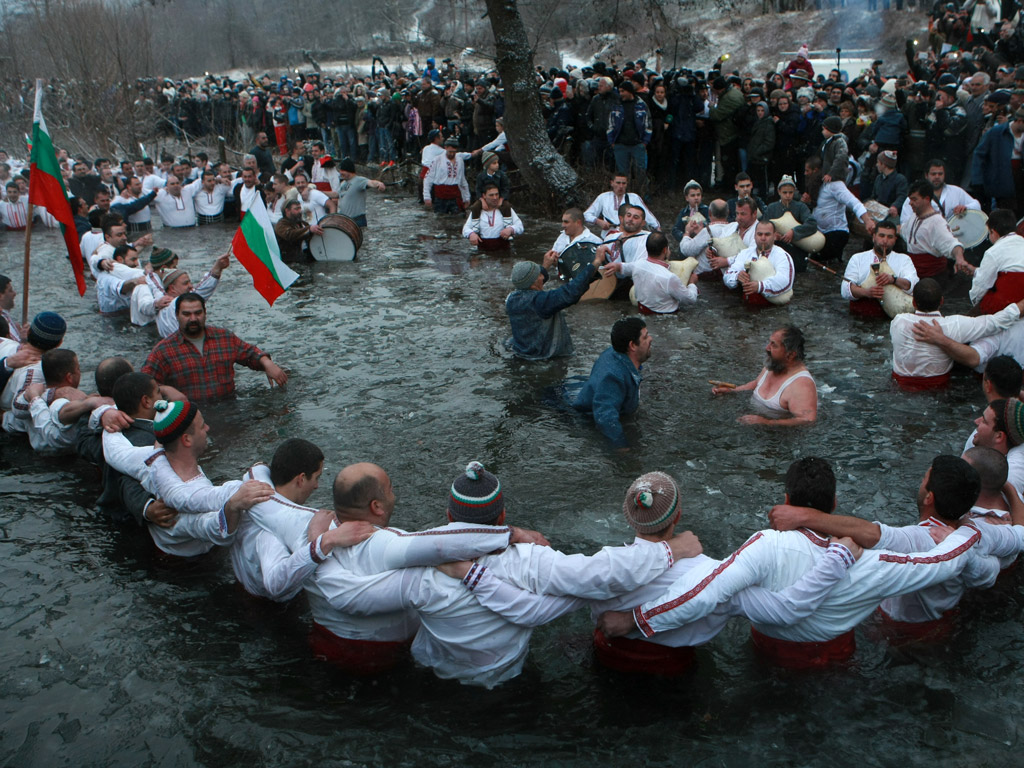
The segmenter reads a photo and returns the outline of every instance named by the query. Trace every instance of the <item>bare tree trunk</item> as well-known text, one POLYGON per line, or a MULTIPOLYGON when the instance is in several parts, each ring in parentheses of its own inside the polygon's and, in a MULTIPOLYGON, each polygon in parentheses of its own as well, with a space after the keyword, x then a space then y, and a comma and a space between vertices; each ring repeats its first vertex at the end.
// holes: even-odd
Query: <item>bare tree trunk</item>
POLYGON ((542 112, 539 92, 536 84, 533 52, 515 0, 485 0, 496 46, 496 65, 505 89, 505 127, 509 148, 524 181, 539 200, 546 201, 552 210, 584 205, 579 179, 575 171, 555 149, 548 137, 542 112))

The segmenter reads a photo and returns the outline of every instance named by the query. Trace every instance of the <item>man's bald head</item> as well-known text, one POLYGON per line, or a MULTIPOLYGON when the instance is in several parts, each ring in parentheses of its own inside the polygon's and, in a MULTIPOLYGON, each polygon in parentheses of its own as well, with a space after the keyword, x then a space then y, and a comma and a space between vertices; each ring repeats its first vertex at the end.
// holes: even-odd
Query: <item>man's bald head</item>
POLYGON ((372 463, 356 463, 343 468, 336 477, 332 488, 334 511, 339 520, 365 520, 376 524, 387 525, 394 508, 395 497, 392 490, 390 478, 382 468, 372 463))

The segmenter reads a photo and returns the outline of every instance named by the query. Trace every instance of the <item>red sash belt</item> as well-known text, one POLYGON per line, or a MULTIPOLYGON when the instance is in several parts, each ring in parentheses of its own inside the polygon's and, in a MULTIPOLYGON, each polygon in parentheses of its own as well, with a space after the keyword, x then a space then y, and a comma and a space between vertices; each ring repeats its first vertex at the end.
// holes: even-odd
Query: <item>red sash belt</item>
POLYGON ((316 181, 318 182, 313 182, 313 184, 317 190, 322 192, 327 193, 332 192, 330 183, 326 181, 316 181))
POLYGON ((309 638, 314 657, 328 661, 350 674, 362 676, 372 676, 391 670, 407 658, 412 639, 401 641, 372 641, 343 638, 338 636, 318 623, 313 622, 309 638))
POLYGON ((927 253, 908 253, 916 269, 919 278, 930 277, 946 273, 948 266, 947 259, 927 253))
POLYGON ((951 371, 940 375, 927 377, 923 376, 907 376, 898 374, 894 371, 891 376, 897 383, 901 389, 908 391, 923 391, 943 388, 947 386, 951 377, 951 371))
POLYGON ((760 307, 769 307, 773 306, 761 293, 753 293, 751 294, 743 294, 743 299, 749 308, 760 307))
POLYGON ((594 646, 596 659, 604 666, 619 672, 640 673, 669 677, 679 676, 691 669, 695 661, 695 653, 692 647, 670 647, 642 640, 618 637, 614 638, 606 638, 600 630, 595 628, 594 633, 594 646))
POLYGON ((431 195, 437 199, 448 200, 461 200, 461 193, 458 185, 435 185, 432 186, 431 195))
POLYGON ((854 631, 851 630, 831 640, 822 642, 804 642, 788 641, 770 637, 759 632, 752 625, 751 633, 754 646, 758 653, 767 660, 781 667, 792 669, 813 669, 825 667, 833 663, 845 661, 852 656, 856 649, 854 631))
POLYGON ((850 314, 856 316, 866 318, 882 318, 887 316, 879 300, 872 298, 850 300, 850 314))
POLYGON ((640 314, 645 315, 661 315, 676 314, 679 310, 677 309, 670 312, 659 312, 652 310, 646 306, 642 303, 638 302, 637 306, 640 314))
POLYGON ((1010 304, 1015 303, 1024 297, 1024 272, 999 272, 993 287, 985 294, 979 304, 980 314, 994 314, 1010 304))
POLYGON ((510 246, 510 241, 501 237, 495 238, 485 238, 481 237, 477 247, 482 251, 486 251, 488 252, 509 250, 510 246))
POLYGON ((898 645, 913 642, 936 642, 947 638, 952 632, 954 628, 954 622, 959 610, 955 608, 946 612, 937 619, 920 622, 907 622, 894 619, 887 614, 879 607, 877 611, 880 618, 882 631, 890 645, 898 645))

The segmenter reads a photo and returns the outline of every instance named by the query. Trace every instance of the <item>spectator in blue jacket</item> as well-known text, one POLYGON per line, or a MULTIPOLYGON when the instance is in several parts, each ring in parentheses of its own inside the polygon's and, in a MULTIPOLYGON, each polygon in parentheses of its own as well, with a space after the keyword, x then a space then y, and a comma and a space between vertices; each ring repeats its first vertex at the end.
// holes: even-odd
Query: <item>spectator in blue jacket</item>
POLYGON ((647 152, 646 148, 651 140, 653 132, 650 114, 645 102, 635 97, 635 87, 632 81, 626 80, 619 85, 620 103, 613 106, 609 115, 607 134, 607 140, 612 149, 617 173, 629 176, 631 165, 635 164, 637 170, 638 186, 642 191, 646 185, 647 152))
POLYGON ((1018 198, 1022 192, 1015 183, 1012 158, 1014 144, 1024 133, 1024 107, 1014 112, 1012 120, 994 126, 984 134, 974 153, 972 175, 972 185, 983 187, 986 197, 995 201, 995 208, 1007 208, 1020 214, 1018 207, 1018 198))

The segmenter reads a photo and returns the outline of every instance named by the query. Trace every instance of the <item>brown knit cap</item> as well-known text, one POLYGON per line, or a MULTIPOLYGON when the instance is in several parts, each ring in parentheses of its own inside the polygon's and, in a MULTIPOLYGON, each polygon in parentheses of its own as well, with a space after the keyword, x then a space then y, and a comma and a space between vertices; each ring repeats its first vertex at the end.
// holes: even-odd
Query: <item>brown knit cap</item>
POLYGON ((663 472, 656 471, 642 475, 633 482, 626 495, 623 505, 623 512, 628 523, 637 533, 650 534, 662 531, 677 520, 680 514, 678 486, 671 476, 663 472))

